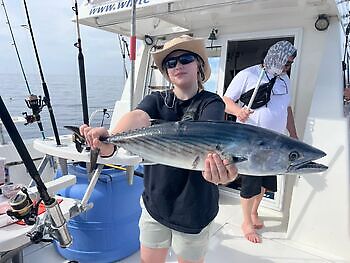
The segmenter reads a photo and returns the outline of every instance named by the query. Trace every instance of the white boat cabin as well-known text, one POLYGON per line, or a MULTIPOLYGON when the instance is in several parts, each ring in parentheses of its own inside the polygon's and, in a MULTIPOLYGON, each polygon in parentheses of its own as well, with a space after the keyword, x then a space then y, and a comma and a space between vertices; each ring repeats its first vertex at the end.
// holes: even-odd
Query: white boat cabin
MULTIPOLYGON (((325 151, 328 155, 320 161, 329 166, 329 170, 322 174, 313 174, 302 176, 278 176, 278 193, 267 195, 261 204, 280 221, 280 231, 286 239, 298 244, 349 260, 350 233, 349 123, 346 105, 343 100, 344 83, 348 82, 346 70, 342 70, 343 56, 348 63, 348 55, 344 56, 345 44, 345 29, 348 23, 349 9, 349 1, 319 0, 235 0, 231 1, 185 0, 166 1, 154 0, 138 0, 136 14, 137 53, 134 95, 134 106, 144 96, 155 90, 170 88, 154 66, 149 52, 162 45, 165 41, 182 34, 189 34, 206 39, 212 72, 211 78, 205 85, 206 89, 223 95, 232 78, 245 67, 259 63, 265 50, 276 41, 284 39, 293 43, 298 50, 298 55, 291 69, 292 103, 298 134, 300 139, 325 151)), ((79 22, 85 25, 123 35, 130 35, 130 25, 132 1, 95 1, 84 1, 80 8, 79 22)), ((130 85, 127 81, 121 100, 117 102, 113 119, 117 120, 121 114, 129 110, 130 85)), ((232 187, 221 187, 221 194, 237 201, 239 184, 232 187)))

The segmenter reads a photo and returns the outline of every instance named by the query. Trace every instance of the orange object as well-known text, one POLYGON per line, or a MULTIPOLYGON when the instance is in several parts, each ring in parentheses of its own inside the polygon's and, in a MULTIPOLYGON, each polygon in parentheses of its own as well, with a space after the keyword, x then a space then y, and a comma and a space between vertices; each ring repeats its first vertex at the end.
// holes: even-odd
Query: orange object
MULTIPOLYGON (((41 202, 39 205, 38 211, 38 215, 40 215, 46 211, 46 209, 44 203, 41 202)), ((18 221, 15 223, 21 225, 26 225, 24 221, 22 220, 18 221)), ((63 200, 61 197, 60 199, 56 199, 57 203, 60 204, 63 200)))

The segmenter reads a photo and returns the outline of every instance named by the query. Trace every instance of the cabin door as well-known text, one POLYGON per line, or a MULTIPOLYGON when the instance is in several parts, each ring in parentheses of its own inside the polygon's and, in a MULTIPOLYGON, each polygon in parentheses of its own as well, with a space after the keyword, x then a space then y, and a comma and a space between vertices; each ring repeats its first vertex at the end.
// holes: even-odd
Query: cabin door
MULTIPOLYGON (((279 38, 257 39, 252 40, 232 41, 228 41, 227 47, 227 51, 224 82, 224 93, 235 75, 241 70, 253 65, 262 63, 263 60, 269 47, 278 41, 283 40, 287 40, 294 44, 294 37, 283 37, 279 38)), ((285 184, 285 176, 277 176, 278 189, 276 193, 271 192, 267 192, 264 197, 262 203, 263 206, 271 208, 275 210, 281 211, 282 209, 283 196, 285 184)), ((236 196, 238 196, 241 185, 239 179, 234 182, 220 189, 231 193, 236 196)), ((230 120, 235 121, 235 117, 231 115, 226 115, 227 119, 230 120)))

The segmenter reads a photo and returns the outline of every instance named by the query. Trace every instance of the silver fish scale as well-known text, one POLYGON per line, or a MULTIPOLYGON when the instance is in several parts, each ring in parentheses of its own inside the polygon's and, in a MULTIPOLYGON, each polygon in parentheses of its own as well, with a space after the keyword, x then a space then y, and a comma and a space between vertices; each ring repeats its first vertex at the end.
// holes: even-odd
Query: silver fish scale
POLYGON ((208 154, 213 152, 217 153, 222 157, 236 162, 236 165, 240 173, 255 175, 269 175, 293 172, 297 171, 297 166, 308 161, 318 159, 326 154, 313 147, 272 131, 249 125, 223 121, 184 121, 182 122, 175 122, 165 123, 116 135, 109 138, 108 141, 126 149, 132 153, 140 156, 146 160, 152 162, 186 169, 199 170, 203 170, 205 160, 208 154), (300 158, 292 162, 288 159, 291 152, 298 152, 300 158))
POLYGON ((233 151, 240 156, 247 156, 247 152, 251 152, 251 144, 247 135, 240 132, 235 132, 236 123, 230 125, 226 122, 210 122, 196 123, 199 125, 193 125, 192 122, 178 122, 174 123, 166 123, 132 131, 114 136, 111 140, 132 153, 137 154, 150 161, 165 164, 170 164, 174 166, 189 169, 200 170, 204 170, 204 161, 208 153, 216 152, 225 158, 231 157, 233 151), (245 142, 245 147, 234 141, 245 142))

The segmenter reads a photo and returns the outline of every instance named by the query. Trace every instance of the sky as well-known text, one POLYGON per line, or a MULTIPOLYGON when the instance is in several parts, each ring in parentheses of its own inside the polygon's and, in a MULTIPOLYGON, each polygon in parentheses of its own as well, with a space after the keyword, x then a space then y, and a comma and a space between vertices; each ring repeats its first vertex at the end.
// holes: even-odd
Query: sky
MULTIPOLYGON (((78 49, 73 46, 77 40, 76 25, 72 20, 75 14, 72 10, 73 1, 69 0, 27 0, 27 5, 40 60, 44 74, 70 75, 74 75, 78 74, 78 63, 77 61, 78 49)), ((86 74, 101 76, 110 76, 122 71, 122 62, 117 35, 112 33, 81 25, 80 27, 83 52, 85 60, 85 64, 86 74)), ((38 68, 33 48, 29 30, 20 26, 28 23, 25 13, 24 5, 22 0, 3 0, 5 4, 18 49, 24 68, 25 74, 38 74, 38 68)), ((21 74, 21 70, 14 47, 12 43, 11 35, 7 24, 3 7, 1 4, 0 9, 0 74, 21 74)))

